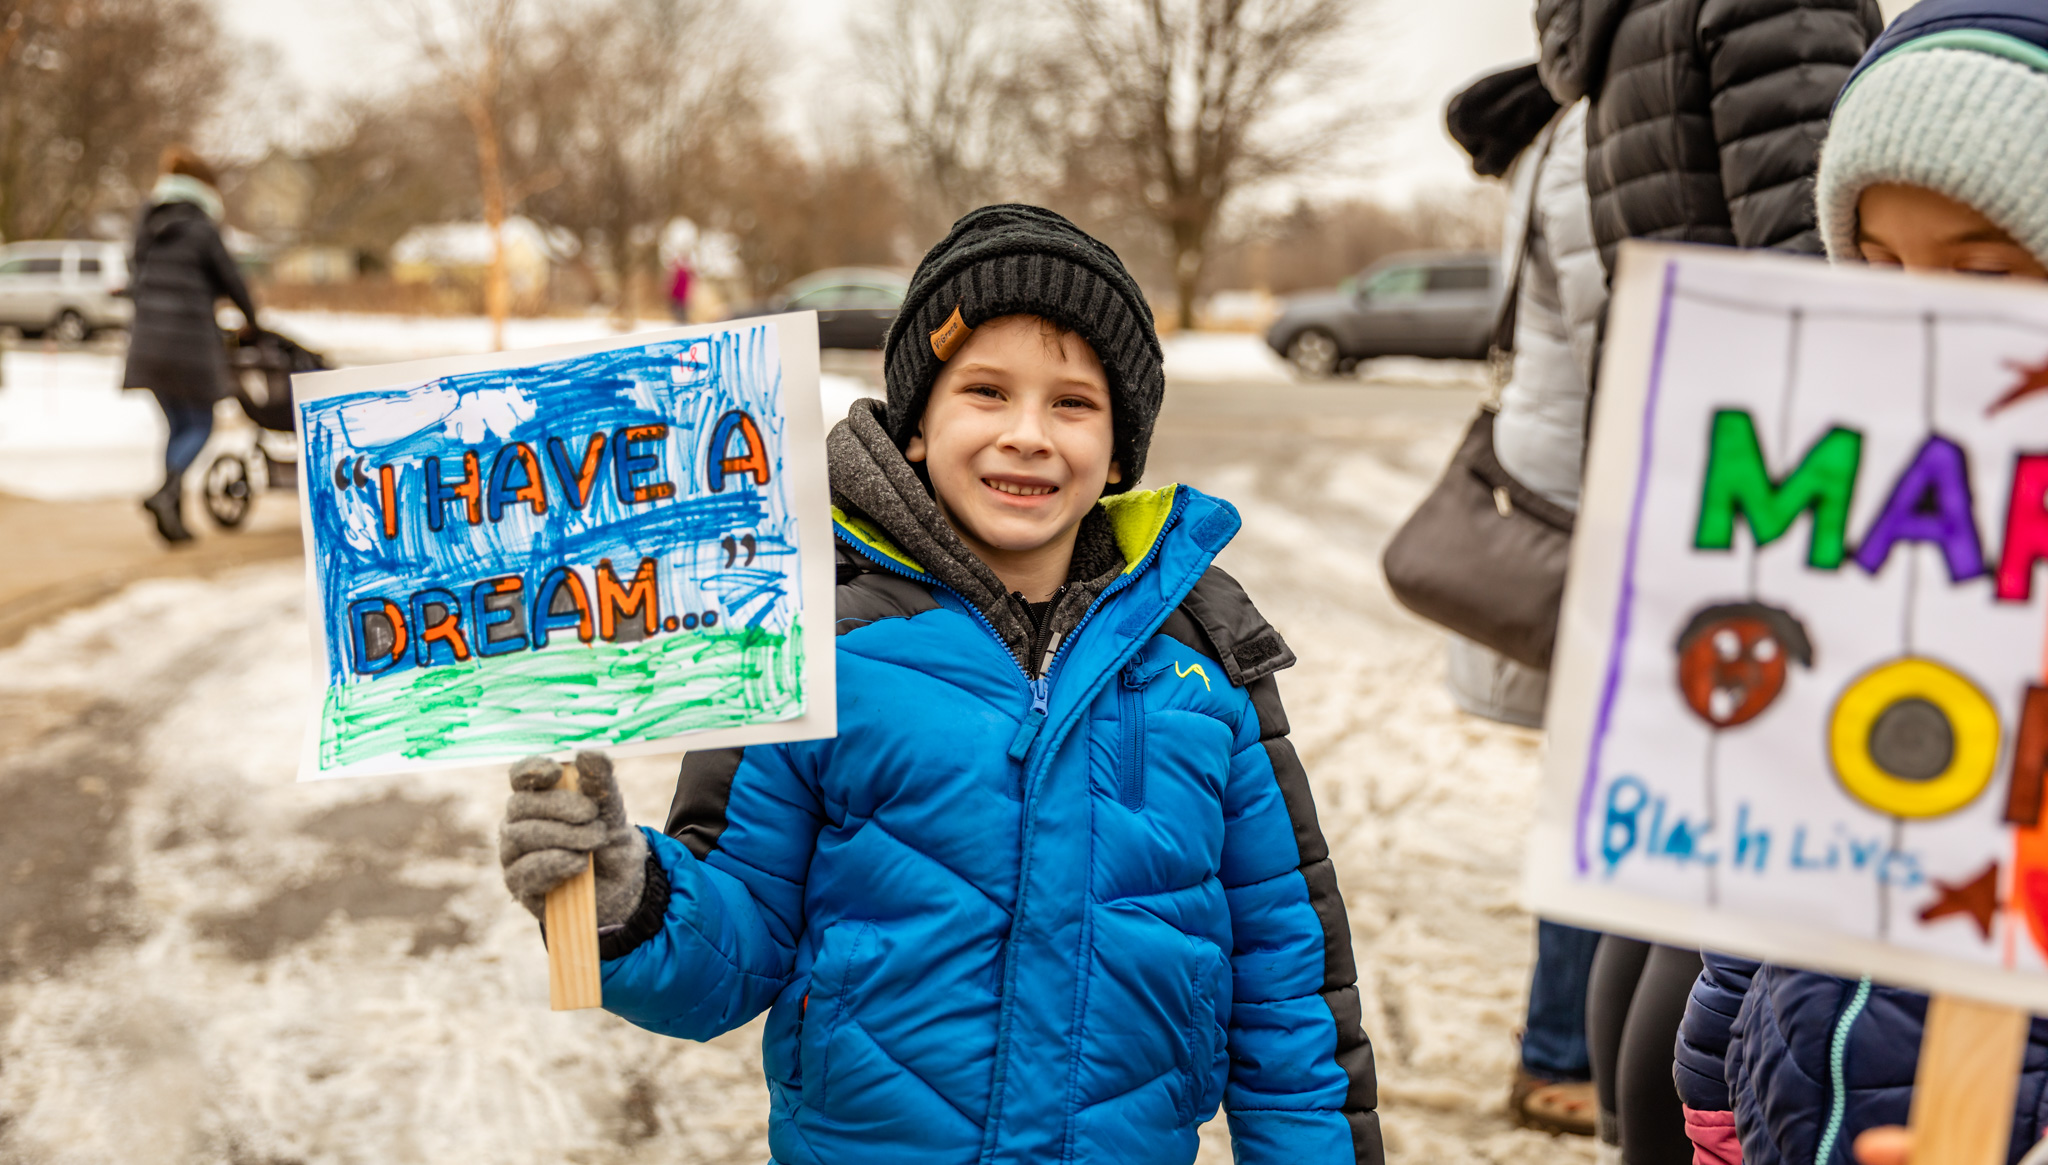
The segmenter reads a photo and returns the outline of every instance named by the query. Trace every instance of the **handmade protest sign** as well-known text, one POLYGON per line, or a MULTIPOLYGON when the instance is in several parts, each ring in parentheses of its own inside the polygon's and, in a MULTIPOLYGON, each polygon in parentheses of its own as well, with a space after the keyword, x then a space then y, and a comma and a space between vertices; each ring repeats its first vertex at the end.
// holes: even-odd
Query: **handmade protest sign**
POLYGON ((294 378, 301 438, 301 491, 319 708, 308 733, 301 779, 477 764, 600 746, 620 754, 821 737, 834 733, 831 538, 824 478, 815 317, 804 313, 553 348, 317 373, 294 378))
POLYGON ((1546 917, 2022 1007, 2048 1009, 2048 581, 2036 568, 2048 554, 2048 289, 1958 276, 1916 276, 1714 249, 1630 246, 1618 272, 1597 416, 1554 673, 1544 790, 1527 869, 1531 906, 1546 917))

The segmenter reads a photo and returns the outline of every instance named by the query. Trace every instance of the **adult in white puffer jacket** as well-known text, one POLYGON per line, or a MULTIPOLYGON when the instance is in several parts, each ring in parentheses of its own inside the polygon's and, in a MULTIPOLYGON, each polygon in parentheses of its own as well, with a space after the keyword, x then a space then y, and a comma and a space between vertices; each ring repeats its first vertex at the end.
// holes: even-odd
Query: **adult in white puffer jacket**
MULTIPOLYGON (((1607 290, 1606 276, 1594 238, 1584 169, 1586 104, 1582 101, 1561 112, 1521 154, 1510 173, 1513 193, 1505 229, 1503 270, 1512 273, 1517 254, 1526 246, 1519 289, 1512 374, 1502 393, 1494 432, 1495 454, 1510 474, 1549 500, 1576 511, 1587 432, 1586 417, 1607 290)), ((1529 727, 1541 727, 1548 675, 1507 659, 1485 647, 1453 637, 1447 672, 1452 693, 1460 708, 1489 718, 1529 727)))
MULTIPOLYGON (((1505 271, 1521 270, 1515 321, 1515 355, 1494 428, 1495 453, 1506 469, 1541 495, 1572 510, 1577 507, 1592 375, 1607 281, 1594 240, 1584 176, 1586 111, 1583 103, 1561 113, 1531 64, 1486 76, 1454 98, 1446 114, 1451 135, 1471 152, 1476 173, 1507 177, 1513 190, 1505 235, 1505 271)), ((1592 1135, 1599 1107, 1586 1020, 1591 970, 1600 934, 1540 919, 1518 1064, 1509 1099, 1510 1115, 1520 1124, 1548 1131, 1592 1135)), ((1522 666, 1474 643, 1453 637, 1449 655, 1450 688, 1460 706, 1474 713, 1530 727, 1540 726, 1547 686, 1545 673, 1522 666)))

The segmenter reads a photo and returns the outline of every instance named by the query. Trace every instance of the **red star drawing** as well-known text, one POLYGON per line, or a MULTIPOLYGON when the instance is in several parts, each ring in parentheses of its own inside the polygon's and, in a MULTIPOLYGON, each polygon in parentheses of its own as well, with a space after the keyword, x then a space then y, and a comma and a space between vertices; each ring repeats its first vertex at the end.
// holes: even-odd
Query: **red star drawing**
POLYGON ((1922 923, 1928 923, 1950 915, 1963 914, 1974 920, 1984 940, 1990 938, 1992 920, 1998 908, 1998 863, 1994 861, 1968 883, 1953 884, 1937 879, 1932 880, 1939 897, 1921 911, 1919 918, 1922 923))
POLYGON ((2020 375, 2021 380, 1989 407, 1987 415, 1995 414, 2027 397, 2037 393, 2048 392, 2048 357, 2039 364, 2031 366, 2019 361, 2006 361, 2007 367, 2020 375))

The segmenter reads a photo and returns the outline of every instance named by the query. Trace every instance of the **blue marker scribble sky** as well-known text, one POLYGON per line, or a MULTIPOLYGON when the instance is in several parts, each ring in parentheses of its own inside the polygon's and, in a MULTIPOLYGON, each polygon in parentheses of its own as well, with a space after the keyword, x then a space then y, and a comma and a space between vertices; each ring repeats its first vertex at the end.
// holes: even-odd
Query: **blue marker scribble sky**
MULTIPOLYGON (((661 616, 715 616, 719 624, 789 629, 800 601, 795 530, 781 469, 780 372, 772 326, 762 325, 702 340, 636 346, 523 368, 465 374, 416 385, 328 398, 305 405, 311 510, 328 631, 330 680, 339 684, 349 675, 350 604, 378 600, 418 612, 416 598, 431 587, 460 602, 485 580, 517 576, 528 601, 538 607, 545 577, 560 566, 573 569, 594 601, 601 562, 612 562, 613 578, 629 579, 645 557, 653 560, 661 616), (744 454, 743 442, 728 437, 717 450, 722 418, 738 409, 754 419, 772 474, 764 488, 746 474, 724 474, 714 490, 706 461, 744 454), (428 502, 428 474, 445 482, 465 480, 464 453, 476 454, 480 520, 472 525, 463 497, 428 502), (532 500, 506 502, 493 520, 491 502, 530 482, 513 442, 522 442, 535 453, 545 494, 543 514, 532 500), (568 496, 582 460, 593 449, 603 458, 580 507, 568 496), (387 465, 394 470, 396 522, 386 522, 380 478, 387 465), (641 502, 626 500, 636 485, 656 489, 670 487, 641 502), (656 426, 639 442, 624 441, 630 426, 656 426), (619 473, 619 456, 630 446, 636 472, 619 473), (742 537, 750 544, 743 562, 737 548, 742 537)), ((473 635, 482 615, 467 606, 464 625, 473 635)))

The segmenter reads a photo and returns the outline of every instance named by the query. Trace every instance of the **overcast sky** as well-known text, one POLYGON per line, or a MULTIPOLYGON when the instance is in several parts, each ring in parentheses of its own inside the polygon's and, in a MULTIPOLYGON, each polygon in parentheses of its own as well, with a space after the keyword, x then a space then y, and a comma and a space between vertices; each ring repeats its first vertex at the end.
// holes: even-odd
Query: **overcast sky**
MULTIPOLYGON (((1321 191, 1344 186, 1401 198, 1468 182, 1465 155, 1444 135, 1441 116, 1443 102, 1465 82, 1490 69, 1534 57, 1533 0, 1381 0, 1360 6, 1365 19, 1344 52, 1357 59, 1358 89, 1349 98, 1370 101, 1387 114, 1360 128, 1357 157, 1367 165, 1356 176, 1315 183, 1321 191)), ((261 46, 280 74, 296 85, 312 106, 352 90, 373 89, 387 82, 405 61, 363 13, 370 5, 329 0, 217 0, 230 31, 261 46)), ((777 11, 777 29, 790 40, 788 72, 780 79, 791 117, 825 122, 846 100, 851 57, 845 46, 846 18, 874 0, 749 0, 777 11)), ((1911 0, 1884 0, 1887 14, 1902 10, 1911 0)))

